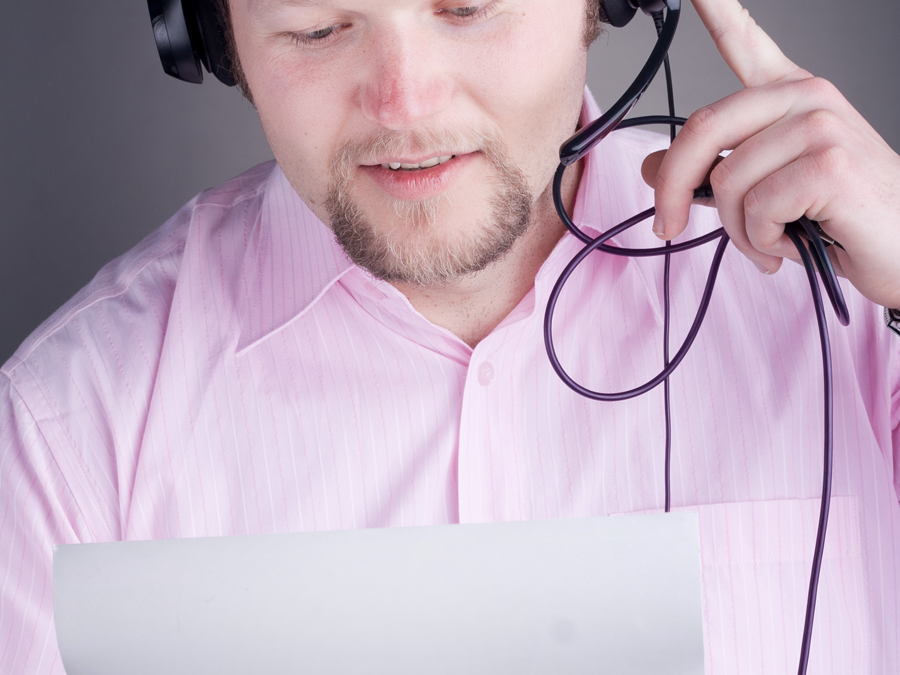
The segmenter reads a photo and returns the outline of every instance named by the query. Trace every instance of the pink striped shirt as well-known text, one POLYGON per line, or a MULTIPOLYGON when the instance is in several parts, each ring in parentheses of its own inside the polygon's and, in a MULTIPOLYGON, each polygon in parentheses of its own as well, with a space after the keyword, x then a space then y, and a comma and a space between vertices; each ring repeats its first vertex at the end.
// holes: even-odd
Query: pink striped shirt
MULTIPOLYGON (((22 345, 0 374, 0 673, 62 672, 52 623, 51 546, 62 543, 591 516, 662 509, 664 419, 661 389, 626 403, 596 403, 578 397, 559 381, 548 364, 542 340, 543 307, 557 275, 581 245, 567 234, 548 258, 522 303, 474 349, 424 319, 398 291, 351 265, 325 226, 306 208, 275 164, 265 164, 193 200, 135 249, 112 263, 22 345)), ((698 510, 701 526, 706 673, 788 673, 796 670, 821 483, 822 376, 817 331, 804 272, 794 264, 768 279, 731 248, 727 254, 708 316, 694 348, 672 379, 674 431, 672 481, 675 507, 698 510)), ((852 319, 849 329, 831 323, 836 389, 834 498, 814 638, 810 673, 900 673, 900 512, 898 502, 900 443, 900 341, 882 325, 878 310, 847 287, 852 319)), ((581 382, 608 392, 634 387, 661 369, 661 260, 593 256, 577 271, 560 301, 555 333, 562 360, 581 382)), ((662 141, 652 134, 628 131, 615 133, 588 159, 574 214, 581 226, 598 232, 651 205, 652 196, 639 177, 640 160, 662 141)), ((677 256, 672 267, 673 347, 677 347, 693 318, 714 249, 711 244, 677 256)), ((646 223, 618 239, 622 246, 658 246, 646 223)), ((718 227, 714 211, 696 207, 689 235, 718 227)))

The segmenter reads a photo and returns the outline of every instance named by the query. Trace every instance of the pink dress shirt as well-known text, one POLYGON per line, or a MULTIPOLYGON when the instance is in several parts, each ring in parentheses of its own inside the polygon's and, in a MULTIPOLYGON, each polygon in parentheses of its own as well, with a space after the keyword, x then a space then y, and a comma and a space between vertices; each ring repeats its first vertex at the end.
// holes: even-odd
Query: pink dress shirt
MULTIPOLYGON (((519 306, 474 349, 422 317, 398 291, 351 264, 326 228, 302 203, 277 165, 270 162, 197 197, 135 249, 113 262, 29 338, 0 373, 0 673, 62 673, 53 627, 51 557, 54 544, 591 516, 661 510, 663 503, 664 416, 661 388, 633 401, 601 404, 580 398, 560 382, 547 362, 542 337, 543 307, 559 272, 582 246, 569 234, 560 241, 519 306)), ((766 278, 730 247, 705 323, 691 352, 673 377, 673 504, 700 512, 706 673, 795 673, 821 486, 822 448, 822 374, 816 325, 803 269, 792 264, 766 278)), ((853 322, 847 329, 830 320, 835 372, 835 452, 834 495, 809 673, 900 673, 900 510, 899 503, 900 341, 882 325, 879 310, 845 286, 853 322)), ((580 268, 561 297, 554 334, 564 363, 582 383, 608 392, 631 388, 658 372, 662 362, 661 259, 627 259, 597 254, 580 268)), ((647 132, 617 131, 588 159, 577 199, 575 222, 598 233, 652 204, 652 195, 639 176, 640 161, 663 140, 647 132)), ((714 244, 675 257, 672 278, 674 354, 695 314, 714 244)), ((658 246, 647 222, 618 238, 621 246, 658 246)), ((715 211, 696 207, 689 235, 718 227, 715 211)), ((599 114, 589 96, 585 114, 599 114)))

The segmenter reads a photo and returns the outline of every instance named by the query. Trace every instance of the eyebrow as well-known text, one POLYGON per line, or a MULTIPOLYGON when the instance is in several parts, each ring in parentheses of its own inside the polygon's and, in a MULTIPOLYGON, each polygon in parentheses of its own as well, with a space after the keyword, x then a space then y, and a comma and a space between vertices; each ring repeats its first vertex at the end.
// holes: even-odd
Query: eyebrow
POLYGON ((301 8, 321 6, 325 6, 330 4, 329 0, 251 0, 249 6, 249 11, 251 15, 257 16, 271 14, 285 8, 293 8, 297 7, 301 8))
POLYGON ((327 0, 324 3, 323 0, 251 0, 251 9, 264 9, 275 6, 298 6, 303 7, 327 4, 327 0))

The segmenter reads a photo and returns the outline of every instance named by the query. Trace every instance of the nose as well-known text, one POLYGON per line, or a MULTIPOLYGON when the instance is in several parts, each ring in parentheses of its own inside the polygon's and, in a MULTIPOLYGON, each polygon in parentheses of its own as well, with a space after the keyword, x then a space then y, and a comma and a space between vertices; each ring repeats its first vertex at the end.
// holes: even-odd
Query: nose
POLYGON ((436 115, 448 107, 453 89, 450 63, 440 55, 439 41, 429 43, 429 34, 420 27, 412 26, 404 29, 385 30, 372 39, 367 55, 367 63, 364 67, 365 77, 362 84, 360 106, 364 115, 386 129, 407 130, 436 115))

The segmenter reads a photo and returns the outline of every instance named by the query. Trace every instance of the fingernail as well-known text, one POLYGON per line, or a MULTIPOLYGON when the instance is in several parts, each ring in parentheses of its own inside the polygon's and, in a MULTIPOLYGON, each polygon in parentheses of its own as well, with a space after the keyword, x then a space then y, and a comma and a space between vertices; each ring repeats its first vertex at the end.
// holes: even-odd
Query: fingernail
POLYGON ((653 223, 652 230, 655 235, 661 239, 664 239, 665 232, 665 228, 661 218, 659 215, 655 215, 653 223))
POLYGON ((758 263, 754 261, 754 264, 760 273, 766 275, 771 275, 771 272, 765 267, 759 263, 758 263))

